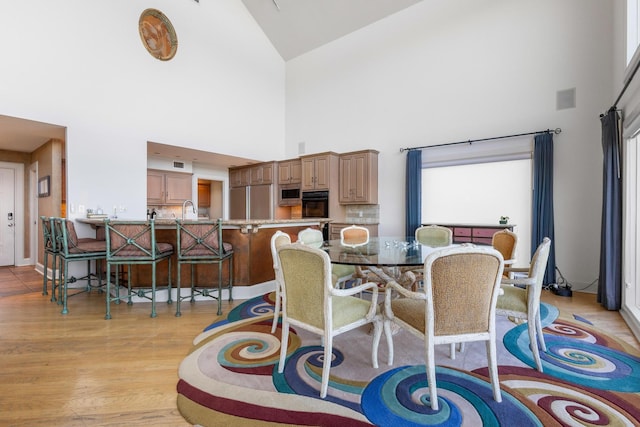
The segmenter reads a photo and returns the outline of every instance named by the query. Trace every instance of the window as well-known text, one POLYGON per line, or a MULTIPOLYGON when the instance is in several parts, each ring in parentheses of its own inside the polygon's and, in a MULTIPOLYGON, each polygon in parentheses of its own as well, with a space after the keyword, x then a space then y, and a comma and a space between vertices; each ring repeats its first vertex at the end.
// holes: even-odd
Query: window
POLYGON ((640 43, 640 0, 627 0, 627 47, 626 52, 627 66, 631 63, 638 46, 640 43))
POLYGON ((515 224, 514 232, 518 235, 517 256, 516 266, 526 265, 530 257, 532 185, 532 159, 527 159, 422 169, 422 223, 498 224, 501 216, 509 216, 509 224, 515 224))

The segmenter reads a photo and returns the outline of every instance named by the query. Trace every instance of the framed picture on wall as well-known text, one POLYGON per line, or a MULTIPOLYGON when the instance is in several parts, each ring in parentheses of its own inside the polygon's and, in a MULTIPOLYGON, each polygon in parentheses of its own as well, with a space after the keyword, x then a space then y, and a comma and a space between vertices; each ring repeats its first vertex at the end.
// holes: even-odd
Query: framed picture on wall
POLYGON ((50 196, 50 176, 48 175, 38 180, 38 197, 46 197, 50 196))

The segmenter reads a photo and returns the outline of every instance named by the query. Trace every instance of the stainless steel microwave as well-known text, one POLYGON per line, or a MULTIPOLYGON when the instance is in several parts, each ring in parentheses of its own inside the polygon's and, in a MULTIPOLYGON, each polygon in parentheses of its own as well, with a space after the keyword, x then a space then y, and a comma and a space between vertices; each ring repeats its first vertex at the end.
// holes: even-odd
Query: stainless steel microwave
POLYGON ((285 185, 280 185, 279 190, 279 206, 293 206, 301 204, 301 193, 300 186, 296 184, 289 184, 285 185))

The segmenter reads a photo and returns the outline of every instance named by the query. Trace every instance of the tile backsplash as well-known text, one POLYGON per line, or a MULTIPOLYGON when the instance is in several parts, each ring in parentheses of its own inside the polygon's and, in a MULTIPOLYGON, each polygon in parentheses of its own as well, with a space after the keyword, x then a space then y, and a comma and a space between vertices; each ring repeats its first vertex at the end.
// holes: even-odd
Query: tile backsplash
POLYGON ((346 213, 346 222, 354 224, 379 224, 379 205, 348 205, 346 213))

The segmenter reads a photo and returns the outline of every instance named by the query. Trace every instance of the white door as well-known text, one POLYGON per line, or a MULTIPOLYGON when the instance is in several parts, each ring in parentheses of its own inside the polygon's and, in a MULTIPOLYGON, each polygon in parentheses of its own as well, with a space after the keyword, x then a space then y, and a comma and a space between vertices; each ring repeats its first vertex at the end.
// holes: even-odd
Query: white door
POLYGON ((15 169, 0 168, 0 266, 6 266, 15 264, 15 177, 15 169))

